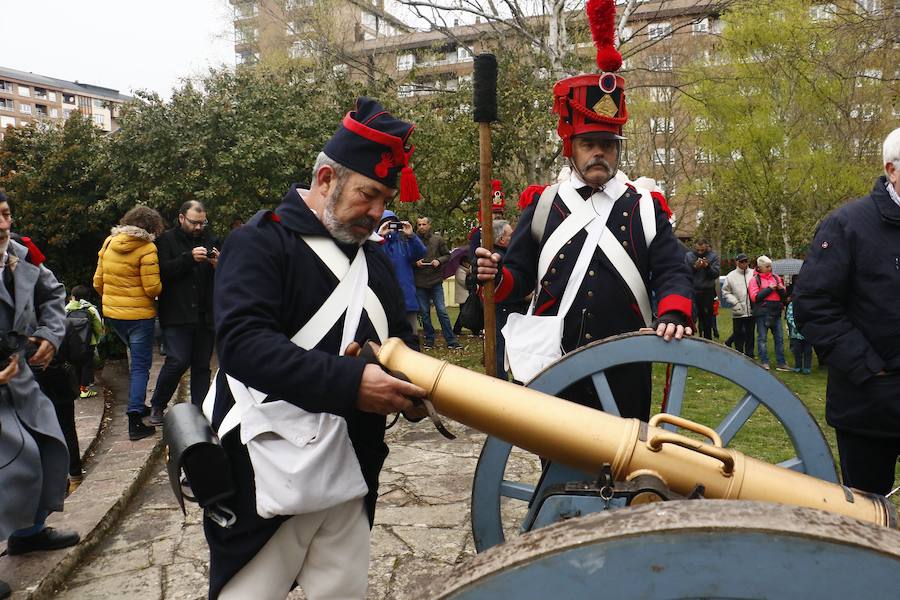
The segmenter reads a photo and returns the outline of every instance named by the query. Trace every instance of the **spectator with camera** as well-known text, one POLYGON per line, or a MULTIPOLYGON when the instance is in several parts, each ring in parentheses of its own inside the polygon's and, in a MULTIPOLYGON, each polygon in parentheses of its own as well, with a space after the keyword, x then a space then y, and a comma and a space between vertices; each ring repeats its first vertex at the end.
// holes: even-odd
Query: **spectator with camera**
POLYGON ((66 491, 69 462, 68 452, 56 414, 50 400, 39 390, 32 369, 45 369, 53 358, 64 334, 65 289, 47 267, 29 262, 29 248, 9 238, 12 216, 8 198, 0 191, 0 333, 0 431, 0 490, 0 536, 8 537, 7 554, 18 555, 36 551, 64 548, 79 543, 78 533, 60 531, 44 525, 49 512, 62 510, 66 491))
POLYGON ((218 243, 209 232, 206 209, 202 203, 192 200, 184 203, 179 210, 178 225, 162 234, 156 241, 163 290, 159 297, 159 317, 166 353, 151 401, 150 423, 155 426, 162 423, 165 409, 185 372, 190 368, 190 384, 191 402, 200 407, 208 391, 211 377, 210 362, 214 344, 212 304, 214 273, 219 254, 218 243))
POLYGON ((716 298, 716 286, 720 273, 720 259, 718 254, 712 250, 708 241, 704 239, 700 239, 695 242, 694 251, 689 251, 685 256, 685 262, 692 270, 694 295, 698 313, 698 331, 703 338, 712 339, 716 317, 714 313, 714 302, 716 298))
POLYGON ((780 371, 790 371, 785 358, 783 340, 784 335, 781 317, 784 304, 787 298, 787 293, 783 280, 772 271, 772 260, 768 257, 763 255, 757 258, 757 267, 756 272, 749 282, 748 294, 752 305, 752 312, 756 321, 757 348, 760 364, 764 369, 769 370, 768 348, 767 341, 768 332, 771 331, 775 348, 776 369, 780 371))
POLYGON ((407 318, 414 333, 418 330, 417 322, 419 310, 419 306, 414 279, 416 262, 424 256, 426 251, 425 245, 419 237, 415 235, 411 223, 407 221, 401 221, 393 211, 385 210, 383 214, 378 232, 384 239, 382 248, 391 260, 402 291, 407 318))

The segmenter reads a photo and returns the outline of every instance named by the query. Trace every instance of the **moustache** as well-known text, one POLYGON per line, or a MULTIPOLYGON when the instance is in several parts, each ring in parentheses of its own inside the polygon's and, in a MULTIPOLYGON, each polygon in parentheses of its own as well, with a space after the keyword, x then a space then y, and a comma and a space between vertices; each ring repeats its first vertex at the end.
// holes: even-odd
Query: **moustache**
POLYGON ((589 161, 584 169, 587 170, 598 165, 603 167, 609 172, 611 168, 608 162, 604 158, 598 157, 589 161))

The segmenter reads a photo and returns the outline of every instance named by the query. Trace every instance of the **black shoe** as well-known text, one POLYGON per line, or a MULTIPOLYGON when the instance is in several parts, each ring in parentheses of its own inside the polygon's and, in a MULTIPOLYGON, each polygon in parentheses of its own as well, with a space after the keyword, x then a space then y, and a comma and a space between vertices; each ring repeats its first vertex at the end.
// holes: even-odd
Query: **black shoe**
POLYGON ((80 537, 78 533, 71 531, 63 531, 57 530, 52 527, 46 527, 37 534, 25 537, 10 536, 8 539, 7 554, 11 555, 19 555, 35 551, 44 551, 61 549, 75 545, 80 541, 80 537))
POLYGON ((163 409, 155 408, 155 407, 151 409, 148 421, 149 425, 157 426, 162 425, 164 420, 164 414, 163 409))
POLYGON ((143 423, 141 413, 128 413, 129 427, 129 439, 132 441, 136 441, 150 436, 155 433, 155 428, 151 426, 148 426, 143 423))

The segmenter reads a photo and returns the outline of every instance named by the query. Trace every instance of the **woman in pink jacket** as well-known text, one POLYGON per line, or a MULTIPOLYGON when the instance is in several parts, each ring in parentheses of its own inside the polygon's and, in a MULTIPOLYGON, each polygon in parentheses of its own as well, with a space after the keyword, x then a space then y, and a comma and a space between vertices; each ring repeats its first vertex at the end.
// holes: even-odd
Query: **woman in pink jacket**
POLYGON ((766 370, 770 369, 768 356, 767 341, 767 332, 771 330, 775 347, 776 369, 780 371, 790 371, 784 356, 783 330, 781 317, 782 313, 783 301, 787 294, 783 281, 778 275, 772 272, 772 260, 768 257, 764 255, 757 258, 757 267, 756 272, 750 281, 748 291, 753 308, 753 314, 756 320, 757 344, 758 355, 761 366, 766 370))

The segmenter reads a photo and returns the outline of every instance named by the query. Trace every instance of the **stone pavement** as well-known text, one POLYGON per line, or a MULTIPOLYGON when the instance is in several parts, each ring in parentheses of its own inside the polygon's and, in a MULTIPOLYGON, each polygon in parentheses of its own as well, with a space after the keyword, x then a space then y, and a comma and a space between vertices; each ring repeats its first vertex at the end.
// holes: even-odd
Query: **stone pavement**
MULTIPOLYGON (((449 426, 459 437, 452 442, 441 437, 427 421, 413 425, 402 420, 386 435, 391 451, 381 477, 381 491, 373 533, 369 598, 381 600, 421 600, 423 588, 474 553, 469 518, 469 500, 472 478, 484 436, 451 422, 449 426)), ((61 600, 141 599, 156 600, 205 599, 209 560, 198 507, 190 505, 185 518, 175 502, 161 459, 153 464, 153 473, 122 521, 62 586, 55 597, 61 600)), ((536 460, 523 459, 524 469, 536 478, 539 465, 536 460)), ((305 598, 298 589, 289 596, 293 600, 305 598)))

